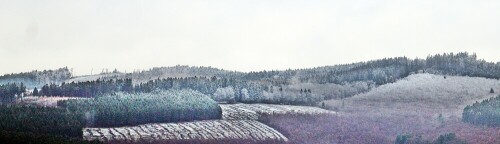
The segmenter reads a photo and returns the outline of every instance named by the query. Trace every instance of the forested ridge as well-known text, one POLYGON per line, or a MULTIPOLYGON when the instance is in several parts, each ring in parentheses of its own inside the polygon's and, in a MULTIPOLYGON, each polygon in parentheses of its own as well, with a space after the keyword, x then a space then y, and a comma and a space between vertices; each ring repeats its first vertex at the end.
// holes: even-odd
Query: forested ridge
MULTIPOLYGON (((180 66, 155 68, 145 71, 135 71, 131 73, 122 73, 116 70, 111 73, 104 72, 100 75, 73 77, 68 67, 56 70, 34 71, 25 73, 4 75, 0 77, 0 128, 2 135, 0 139, 11 140, 15 142, 30 142, 38 140, 47 140, 57 142, 66 138, 72 142, 79 143, 83 127, 97 127, 128 126, 149 123, 176 122, 213 119, 220 119, 222 111, 217 102, 236 103, 262 103, 300 105, 321 105, 321 101, 331 99, 341 99, 369 91, 378 86, 391 83, 416 73, 427 73, 445 75, 449 75, 479 77, 494 79, 500 79, 500 63, 493 63, 478 59, 475 54, 461 53, 456 54, 450 53, 429 56, 425 59, 410 59, 405 57, 387 58, 365 62, 305 69, 287 70, 278 71, 242 72, 230 71, 208 67, 198 67, 180 66), (58 102, 58 107, 53 108, 24 105, 15 102, 26 96, 56 96, 90 98, 88 99, 73 99, 58 102)), ((483 125, 498 126, 498 97, 465 107, 463 115, 463 121, 483 125)))
POLYGON ((348 97, 368 90, 373 87, 393 82, 414 73, 427 73, 491 78, 500 79, 500 63, 493 63, 478 59, 475 53, 471 55, 465 52, 456 54, 448 53, 429 56, 425 59, 410 59, 405 57, 387 58, 372 61, 349 64, 303 69, 276 71, 265 71, 244 73, 224 70, 208 67, 194 67, 182 66, 155 68, 145 71, 138 71, 120 76, 102 77, 94 80, 65 82, 58 84, 47 84, 33 91, 33 95, 50 96, 65 96, 90 97, 117 92, 148 92, 156 90, 185 89, 192 89, 213 97, 222 101, 228 101, 254 103, 280 103, 289 104, 312 105, 324 99, 341 98, 348 97), (362 82, 364 86, 347 91, 343 90, 333 95, 325 95, 327 87, 321 88, 320 87, 333 84, 339 87, 352 87, 353 83, 362 82), (306 88, 305 84, 314 84, 315 88, 306 88))

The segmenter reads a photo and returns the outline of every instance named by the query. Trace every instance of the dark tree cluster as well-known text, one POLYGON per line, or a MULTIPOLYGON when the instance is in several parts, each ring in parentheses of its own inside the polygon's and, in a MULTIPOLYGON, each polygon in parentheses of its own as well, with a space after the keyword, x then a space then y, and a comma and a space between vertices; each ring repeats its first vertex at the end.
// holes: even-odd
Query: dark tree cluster
POLYGON ((10 103, 14 101, 16 97, 16 95, 19 96, 25 92, 26 92, 26 88, 23 83, 18 84, 14 83, 10 83, 12 84, 8 84, 0 85, 0 104, 5 104, 10 103))
POLYGON ((191 89, 199 91, 205 94, 213 94, 219 87, 235 86, 241 84, 233 79, 222 78, 218 78, 214 76, 209 78, 205 77, 200 77, 194 76, 196 77, 174 78, 159 79, 148 81, 149 82, 139 84, 134 88, 135 92, 150 92, 156 90, 182 89, 191 89))
POLYGON ((426 64, 426 68, 433 70, 439 73, 454 75, 467 76, 482 77, 489 78, 493 78, 497 79, 500 78, 500 63, 495 64, 491 62, 487 62, 484 60, 477 59, 476 54, 469 55, 466 51, 461 53, 455 54, 451 53, 447 54, 446 53, 441 55, 439 54, 432 56, 427 57, 426 64))
POLYGON ((24 106, 12 105, 7 106, 0 106, 0 130, 6 131, 17 132, 28 132, 36 134, 42 134, 59 135, 71 137, 81 137, 83 133, 82 130, 85 122, 81 115, 74 113, 68 113, 65 109, 44 107, 24 106))
POLYGON ((455 133, 445 133, 447 134, 442 134, 436 139, 432 141, 423 139, 422 136, 418 135, 406 135, 408 134, 402 135, 398 135, 396 138, 395 144, 465 144, 467 143, 463 140, 457 137, 455 133))
POLYGON ((473 106, 469 105, 465 107, 462 116, 462 121, 470 123, 480 125, 485 125, 489 126, 496 127, 500 126, 500 94, 499 96, 488 99, 485 100, 479 103, 477 102, 472 105, 473 106))
POLYGON ((301 88, 300 93, 312 93, 311 90, 312 89, 302 89, 301 88))
POLYGON ((133 90, 132 80, 130 79, 104 80, 98 80, 92 81, 80 82, 62 83, 61 85, 51 84, 47 84, 43 86, 40 90, 37 89, 33 91, 33 95, 38 96, 67 96, 80 97, 89 98, 104 94, 116 92, 132 92, 133 90))

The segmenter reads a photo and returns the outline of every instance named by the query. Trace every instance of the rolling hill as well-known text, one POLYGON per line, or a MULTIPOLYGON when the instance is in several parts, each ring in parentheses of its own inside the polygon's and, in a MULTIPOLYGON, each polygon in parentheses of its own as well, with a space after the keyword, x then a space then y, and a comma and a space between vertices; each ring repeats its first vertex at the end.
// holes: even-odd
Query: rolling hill
POLYGON ((379 115, 393 114, 410 115, 418 115, 422 114, 435 116, 441 114, 447 116, 460 117, 463 109, 467 105, 496 95, 489 93, 491 88, 496 90, 500 90, 500 81, 495 79, 490 79, 475 77, 448 76, 429 74, 415 74, 396 82, 380 86, 368 92, 356 95, 352 97, 341 100, 332 100, 326 101, 326 104, 332 108, 336 108, 341 111, 369 113, 379 115))

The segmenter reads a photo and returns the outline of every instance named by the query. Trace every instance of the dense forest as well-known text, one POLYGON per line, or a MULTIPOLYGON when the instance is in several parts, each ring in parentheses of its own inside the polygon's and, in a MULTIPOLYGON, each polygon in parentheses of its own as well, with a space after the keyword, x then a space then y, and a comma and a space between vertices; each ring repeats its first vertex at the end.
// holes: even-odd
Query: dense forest
POLYGON ((468 122, 474 124, 491 126, 496 127, 500 126, 500 95, 489 99, 487 99, 479 103, 479 102, 474 103, 473 105, 469 105, 464 108, 462 119, 464 122, 468 122))
POLYGON ((207 96, 198 92, 191 90, 180 90, 178 91, 156 91, 149 93, 135 93, 137 94, 120 93, 99 97, 92 99, 75 99, 58 102, 58 105, 74 113, 82 113, 85 117, 87 127, 100 127, 123 126, 152 123, 174 122, 213 119, 221 119, 222 111, 218 104, 207 96))
POLYGON ((79 137, 83 134, 81 130, 85 124, 82 116, 77 113, 73 113, 69 112, 64 109, 56 108, 40 107, 26 106, 11 105, 7 106, 0 106, 0 130, 7 132, 18 132, 38 134, 55 135, 70 137, 79 137))

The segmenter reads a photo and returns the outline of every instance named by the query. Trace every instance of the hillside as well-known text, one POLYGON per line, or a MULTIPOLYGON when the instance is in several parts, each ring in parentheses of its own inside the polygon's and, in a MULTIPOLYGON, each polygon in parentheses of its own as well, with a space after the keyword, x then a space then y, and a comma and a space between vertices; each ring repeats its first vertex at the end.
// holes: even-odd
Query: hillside
POLYGON ((482 144, 499 143, 500 128, 494 128, 479 126, 463 122, 461 118, 464 107, 478 101, 492 97, 497 94, 490 94, 491 87, 497 92, 500 88, 500 81, 495 79, 489 79, 476 77, 450 76, 427 74, 414 74, 395 82, 376 87, 368 92, 342 99, 324 101, 327 108, 337 111, 338 116, 308 117, 285 116, 269 118, 267 124, 283 133, 293 135, 288 137, 291 141, 298 140, 302 142, 323 142, 327 141, 331 143, 393 143, 397 136, 410 135, 414 138, 426 141, 438 139, 439 135, 450 133, 456 134, 458 138, 464 140, 468 143, 482 144), (308 122, 303 124, 304 120, 308 122))
POLYGON ((355 112, 361 112, 379 115, 384 115, 388 113, 394 114, 411 115, 417 114, 434 115, 442 114, 448 116, 460 117, 463 108, 467 105, 496 95, 489 93, 490 89, 500 90, 500 81, 495 79, 491 79, 472 77, 448 76, 428 74, 415 74, 396 82, 380 86, 366 93, 356 95, 352 97, 341 100, 331 100, 326 102, 329 107, 339 109, 340 111, 355 112))

